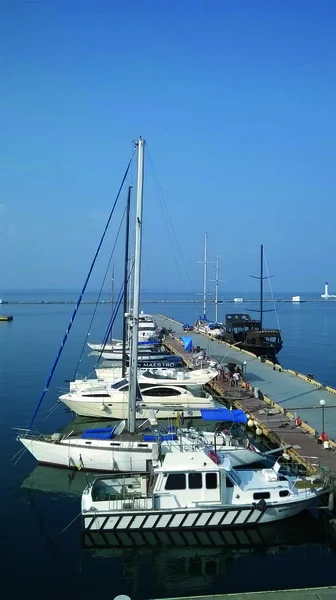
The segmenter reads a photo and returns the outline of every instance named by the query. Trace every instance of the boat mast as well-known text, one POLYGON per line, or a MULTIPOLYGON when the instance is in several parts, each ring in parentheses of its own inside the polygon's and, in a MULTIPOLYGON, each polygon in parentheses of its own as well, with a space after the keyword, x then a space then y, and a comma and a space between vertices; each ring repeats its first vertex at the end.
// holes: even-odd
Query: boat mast
POLYGON ((215 290, 215 321, 217 324, 218 320, 218 297, 219 277, 219 258, 217 255, 216 262, 216 271, 215 290))
POLYGON ((130 210, 130 206, 131 192, 132 186, 129 186, 128 190, 128 194, 126 206, 126 225, 125 248, 124 271, 124 287, 123 310, 123 332, 122 365, 122 377, 125 377, 126 371, 126 350, 127 328, 127 319, 126 315, 127 311, 127 303, 128 299, 127 295, 128 291, 128 263, 129 259, 128 255, 129 247, 129 228, 130 210))
POLYGON ((131 348, 130 363, 129 390, 128 415, 128 427, 130 434, 135 432, 136 411, 137 389, 138 338, 139 313, 140 293, 141 253, 142 229, 143 186, 144 176, 144 140, 140 138, 135 142, 138 150, 137 196, 135 234, 134 278, 134 290, 133 303, 132 326, 131 348))
POLYGON ((110 338, 110 342, 112 345, 113 339, 113 323, 114 303, 114 262, 112 265, 111 290, 111 321, 110 338))
POLYGON ((263 272, 264 260, 263 253, 264 248, 262 243, 261 245, 261 254, 260 275, 260 329, 262 332, 263 326, 263 279, 264 281, 263 272))
POLYGON ((203 317, 206 321, 206 296, 207 288, 206 290, 207 276, 207 233, 205 233, 204 248, 204 268, 203 295, 203 317))

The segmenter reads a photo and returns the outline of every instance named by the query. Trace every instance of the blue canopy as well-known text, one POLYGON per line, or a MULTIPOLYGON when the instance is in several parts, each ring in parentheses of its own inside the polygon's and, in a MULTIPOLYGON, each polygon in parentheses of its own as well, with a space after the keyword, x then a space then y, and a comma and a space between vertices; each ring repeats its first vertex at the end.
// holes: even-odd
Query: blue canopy
POLYGON ((192 351, 192 338, 188 336, 184 336, 180 337, 181 342, 182 341, 184 345, 184 350, 190 352, 192 351))
POLYGON ((245 423, 249 420, 243 410, 237 409, 232 409, 232 410, 222 407, 224 408, 219 408, 215 409, 207 408, 200 410, 202 419, 204 420, 225 421, 233 422, 238 423, 245 423))
POLYGON ((100 428, 88 429, 83 432, 81 436, 81 438, 88 439, 110 439, 113 437, 114 431, 116 428, 116 426, 109 426, 105 428, 100 428))

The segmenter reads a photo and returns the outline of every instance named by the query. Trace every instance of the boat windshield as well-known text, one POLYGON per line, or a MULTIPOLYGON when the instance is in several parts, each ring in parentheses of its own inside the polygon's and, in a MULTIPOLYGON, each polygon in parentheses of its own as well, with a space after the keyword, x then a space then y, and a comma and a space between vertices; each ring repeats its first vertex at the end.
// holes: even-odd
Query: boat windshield
POLYGON ((111 385, 111 388, 115 389, 119 389, 124 386, 128 384, 128 381, 124 378, 111 385))
POLYGON ((240 487, 241 481, 241 480, 237 472, 231 469, 230 471, 226 473, 227 478, 233 483, 239 487, 240 487))

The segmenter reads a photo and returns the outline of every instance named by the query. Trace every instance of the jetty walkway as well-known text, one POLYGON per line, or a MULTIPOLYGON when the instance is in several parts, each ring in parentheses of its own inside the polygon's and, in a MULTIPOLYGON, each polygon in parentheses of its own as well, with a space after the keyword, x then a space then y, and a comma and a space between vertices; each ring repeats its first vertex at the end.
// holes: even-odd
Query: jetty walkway
POLYGON ((313 468, 325 465, 335 477, 336 475, 336 443, 331 443, 329 450, 318 444, 317 439, 321 431, 321 408, 319 404, 320 399, 325 399, 325 430, 331 440, 336 440, 336 392, 304 376, 274 365, 268 361, 263 362, 253 355, 194 331, 184 333, 181 323, 162 315, 154 315, 158 325, 171 330, 171 335, 166 337, 164 343, 170 350, 183 356, 186 363, 191 365, 193 361, 190 352, 185 352, 180 336, 190 336, 193 341, 193 346, 205 349, 208 356, 219 362, 239 364, 244 372, 244 379, 249 385, 249 391, 245 393, 242 388, 232 387, 226 382, 219 379, 210 383, 212 391, 231 400, 234 405, 244 410, 259 427, 264 435, 275 443, 292 446, 293 450, 289 452, 295 460, 313 468), (299 415, 302 421, 301 426, 297 426, 296 419, 299 415), (250 392, 257 388, 259 392, 255 394, 250 392))

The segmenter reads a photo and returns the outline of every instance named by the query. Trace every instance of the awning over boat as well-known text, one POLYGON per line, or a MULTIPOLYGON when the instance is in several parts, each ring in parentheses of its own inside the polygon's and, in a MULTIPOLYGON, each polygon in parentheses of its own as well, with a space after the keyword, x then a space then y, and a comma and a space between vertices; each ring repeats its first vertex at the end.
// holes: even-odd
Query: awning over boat
POLYGON ((188 336, 183 336, 179 339, 183 342, 184 346, 184 350, 187 351, 191 352, 192 350, 192 338, 188 336))
POLYGON ((214 409, 210 408, 200 409, 202 419, 208 421, 206 420, 219 421, 225 421, 239 423, 245 423, 249 420, 243 410, 237 409, 233 409, 223 408, 214 409))

